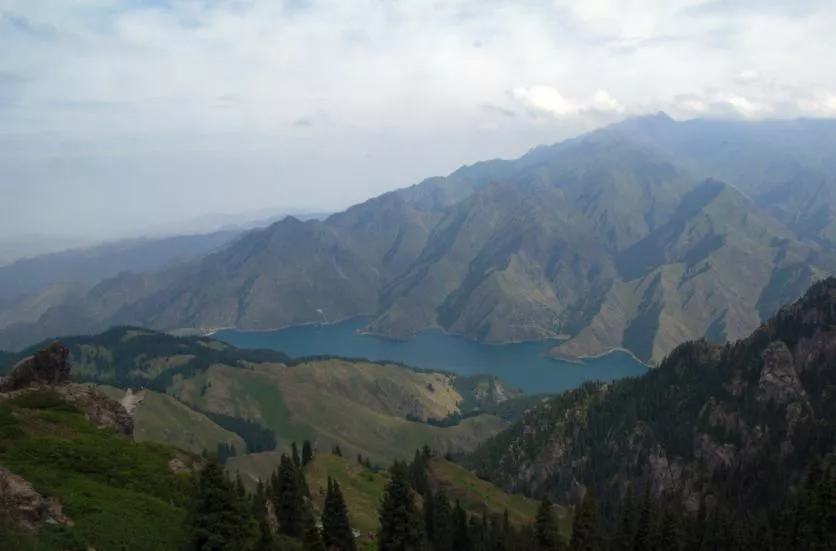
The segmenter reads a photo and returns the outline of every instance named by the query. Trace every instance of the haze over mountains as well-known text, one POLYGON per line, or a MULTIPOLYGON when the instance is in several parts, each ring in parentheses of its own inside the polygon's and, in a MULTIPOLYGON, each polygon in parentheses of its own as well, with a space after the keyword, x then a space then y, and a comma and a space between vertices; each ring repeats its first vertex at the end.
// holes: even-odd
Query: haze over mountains
POLYGON ((597 355, 623 346, 644 361, 657 362, 682 341, 706 336, 712 340, 737 339, 749 333, 782 304, 797 297, 814 281, 836 268, 834 201, 836 157, 836 121, 810 120, 759 122, 700 120, 677 122, 662 114, 628 120, 555 145, 537 147, 515 161, 492 160, 462 168, 445 178, 430 178, 412 187, 384 194, 321 221, 286 218, 198 261, 161 272, 122 274, 99 283, 85 294, 46 310, 36 322, 11 324, 0 333, 0 347, 20 347, 57 334, 98 331, 112 324, 133 324, 158 329, 181 327, 234 327, 245 330, 261 330, 303 323, 373 314, 368 331, 402 339, 426 328, 441 328, 484 343, 566 337, 553 351, 559 356, 597 355))

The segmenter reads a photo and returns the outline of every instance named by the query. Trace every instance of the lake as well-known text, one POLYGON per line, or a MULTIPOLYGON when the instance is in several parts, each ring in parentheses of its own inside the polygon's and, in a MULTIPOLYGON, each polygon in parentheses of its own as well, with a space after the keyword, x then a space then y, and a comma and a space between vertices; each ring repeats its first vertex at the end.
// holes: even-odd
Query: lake
POLYGON ((331 355, 356 358, 367 358, 378 361, 394 361, 421 368, 442 370, 464 375, 489 374, 496 376, 528 393, 553 393, 577 387, 587 380, 609 381, 644 374, 648 368, 624 352, 613 352, 604 356, 575 363, 545 357, 555 341, 487 345, 468 341, 460 337, 435 330, 424 331, 406 342, 357 333, 368 321, 363 318, 354 318, 343 322, 325 325, 304 325, 268 332, 219 331, 212 337, 240 348, 262 348, 279 350, 293 357, 320 355, 331 355))

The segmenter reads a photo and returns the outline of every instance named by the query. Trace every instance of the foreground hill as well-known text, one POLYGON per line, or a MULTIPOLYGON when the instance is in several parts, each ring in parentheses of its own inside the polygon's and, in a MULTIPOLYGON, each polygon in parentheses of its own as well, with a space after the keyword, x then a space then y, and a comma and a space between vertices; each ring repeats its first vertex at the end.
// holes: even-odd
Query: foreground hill
POLYGON ((189 476, 172 467, 176 463, 184 468, 193 460, 190 455, 161 444, 132 442, 130 438, 112 431, 110 427, 98 428, 88 420, 91 414, 74 400, 95 398, 95 393, 74 385, 56 390, 44 389, 0 396, 0 479, 4 487, 0 515, 0 548, 10 551, 37 549, 53 550, 78 549, 128 549, 143 550, 176 549, 182 544, 184 536, 182 525, 189 497, 189 476), (35 535, 24 529, 10 531, 9 518, 14 525, 36 529, 35 535))
POLYGON ((176 337, 143 329, 118 327, 96 336, 66 338, 61 341, 69 349, 75 378, 122 389, 110 395, 117 397, 128 388, 146 388, 144 401, 135 411, 138 438, 164 441, 193 451, 214 450, 218 444, 233 444, 239 452, 251 451, 252 472, 263 474, 259 466, 272 470, 278 457, 271 449, 288 450, 292 441, 313 440, 323 451, 339 444, 351 456, 360 453, 384 464, 395 458, 407 458, 414 449, 427 445, 444 452, 463 453, 507 426, 509 421, 532 403, 532 399, 492 377, 460 377, 447 373, 420 371, 399 365, 335 358, 292 359, 279 352, 266 350, 242 350, 202 337, 176 337), (230 432, 239 435, 229 439, 230 432))
POLYGON ((590 384, 542 403, 505 431, 483 444, 469 459, 469 464, 482 476, 507 489, 574 500, 588 488, 612 507, 631 485, 638 493, 647 483, 654 497, 672 499, 693 514, 706 502, 743 514, 778 508, 801 483, 806 471, 816 472, 816 460, 833 458, 836 448, 836 376, 833 360, 836 349, 836 279, 830 278, 813 285, 800 300, 784 308, 744 340, 724 345, 695 340, 678 346, 657 369, 640 378, 604 385, 590 384))
POLYGON ((289 218, 254 233, 186 269, 154 276, 124 275, 98 285, 70 307, 58 304, 33 323, 16 325, 0 333, 0 347, 16 347, 78 328, 91 333, 119 323, 162 329, 211 326, 258 330, 366 314, 373 316, 367 330, 401 339, 427 328, 442 328, 482 342, 501 342, 569 336, 553 353, 568 356, 596 355, 615 347, 626 348, 643 360, 657 363, 681 341, 700 338, 737 340, 752 331, 784 302, 795 299, 813 282, 836 269, 833 162, 836 157, 836 122, 804 120, 760 123, 712 121, 676 122, 664 115, 632 119, 553 146, 536 148, 517 160, 491 160, 462 168, 445 178, 431 178, 412 187, 388 193, 320 221, 289 218))

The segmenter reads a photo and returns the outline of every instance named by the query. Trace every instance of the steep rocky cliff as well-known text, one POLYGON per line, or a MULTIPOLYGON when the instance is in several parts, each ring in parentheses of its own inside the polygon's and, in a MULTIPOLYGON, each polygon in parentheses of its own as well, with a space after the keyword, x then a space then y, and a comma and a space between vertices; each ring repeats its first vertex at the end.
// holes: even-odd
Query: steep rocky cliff
POLYGON ((731 507, 762 507, 783 496, 815 458, 836 452, 836 280, 832 277, 812 286, 801 300, 781 310, 747 338, 725 346, 697 340, 677 347, 657 369, 643 377, 609 385, 591 384, 548 401, 528 413, 521 421, 480 447, 470 458, 471 466, 483 476, 511 489, 571 500, 590 487, 605 500, 614 501, 629 483, 649 483, 655 496, 673 495, 688 509, 695 512, 703 498, 724 502, 731 507))

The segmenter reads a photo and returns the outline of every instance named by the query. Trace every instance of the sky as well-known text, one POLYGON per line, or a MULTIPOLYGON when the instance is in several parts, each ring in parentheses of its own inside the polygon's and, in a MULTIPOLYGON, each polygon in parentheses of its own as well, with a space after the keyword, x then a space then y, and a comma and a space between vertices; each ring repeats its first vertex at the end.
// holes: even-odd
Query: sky
POLYGON ((207 214, 275 210, 331 211, 482 159, 516 157, 539 143, 552 143, 622 118, 663 110, 675 118, 718 117, 751 119, 836 116, 836 2, 827 0, 79 0, 0 0, 0 236, 35 234, 105 238, 130 235, 207 214))

